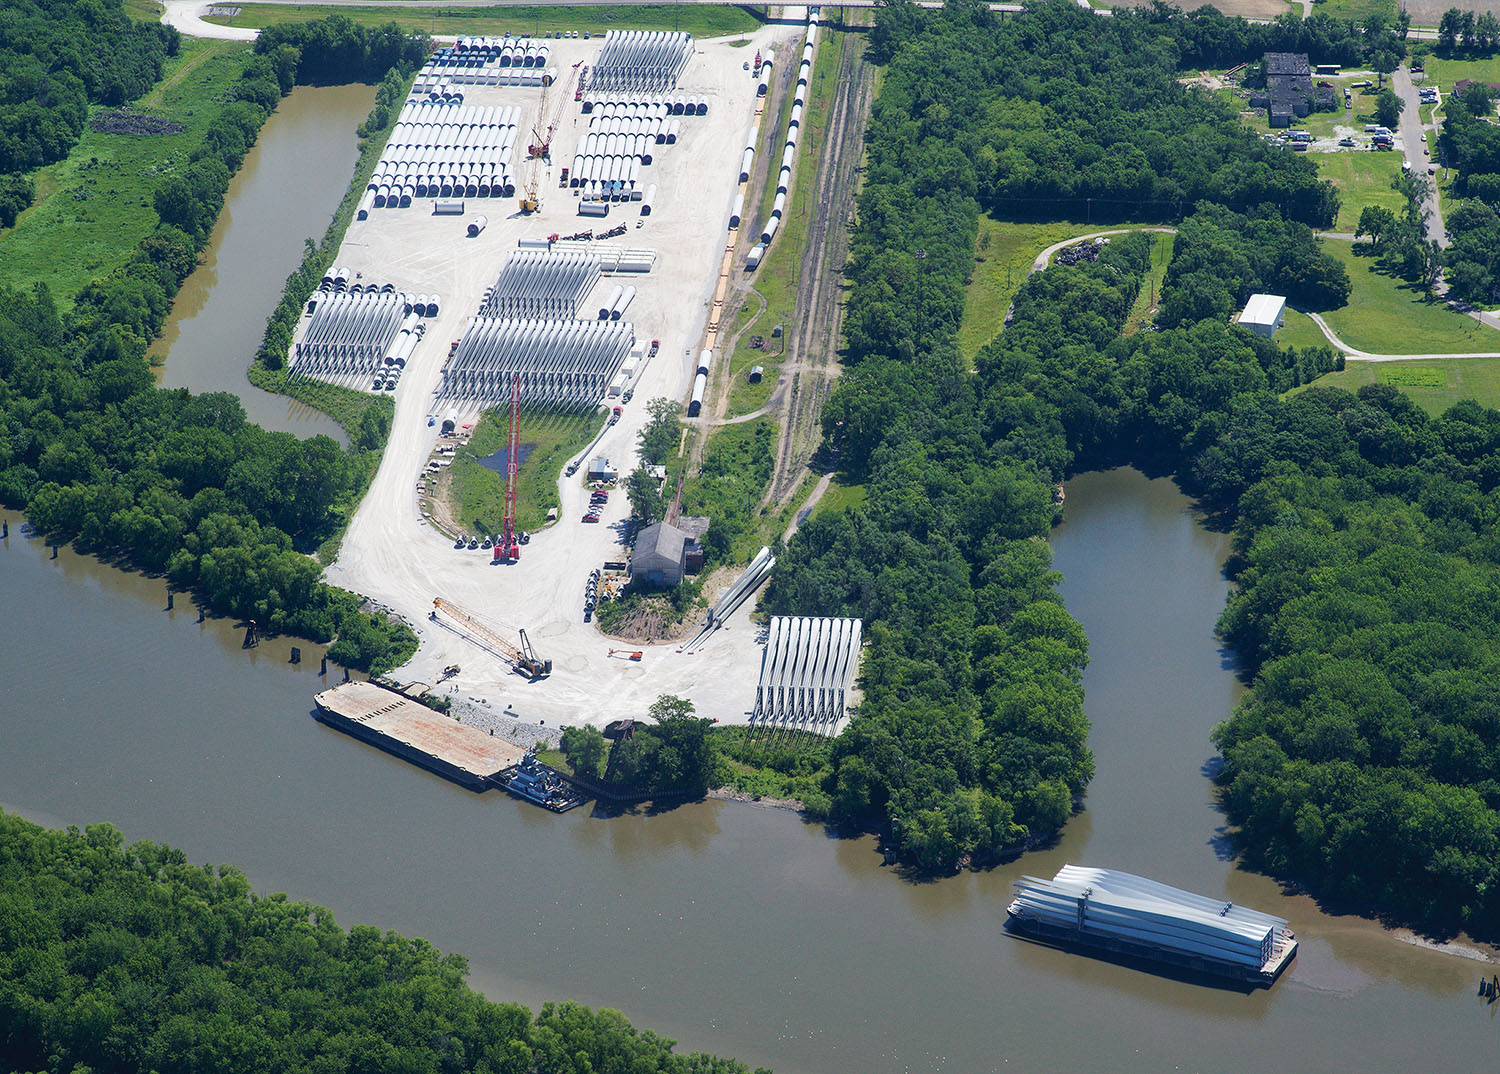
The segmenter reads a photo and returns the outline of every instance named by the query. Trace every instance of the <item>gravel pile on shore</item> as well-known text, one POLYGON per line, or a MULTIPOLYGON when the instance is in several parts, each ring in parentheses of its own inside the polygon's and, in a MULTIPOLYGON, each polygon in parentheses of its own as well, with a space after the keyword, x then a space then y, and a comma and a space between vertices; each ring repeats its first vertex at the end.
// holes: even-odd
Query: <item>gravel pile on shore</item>
POLYGON ((497 710, 489 701, 480 702, 463 697, 454 696, 451 712, 465 724, 525 748, 531 748, 540 740, 555 749, 560 745, 561 728, 528 721, 523 715, 503 707, 497 710))

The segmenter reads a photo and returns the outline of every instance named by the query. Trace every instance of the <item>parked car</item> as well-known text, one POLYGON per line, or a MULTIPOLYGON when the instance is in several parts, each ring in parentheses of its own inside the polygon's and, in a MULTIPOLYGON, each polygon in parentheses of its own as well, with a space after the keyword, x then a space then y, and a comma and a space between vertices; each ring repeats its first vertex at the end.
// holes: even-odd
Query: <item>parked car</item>
POLYGON ((587 523, 598 523, 600 520, 600 516, 595 513, 584 514, 582 518, 582 522, 587 523))

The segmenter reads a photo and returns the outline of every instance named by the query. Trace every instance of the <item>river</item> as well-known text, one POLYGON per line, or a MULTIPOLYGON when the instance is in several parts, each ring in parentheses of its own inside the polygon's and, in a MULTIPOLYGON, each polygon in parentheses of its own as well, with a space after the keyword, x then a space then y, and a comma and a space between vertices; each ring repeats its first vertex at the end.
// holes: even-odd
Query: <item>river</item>
POLYGON ((355 84, 330 87, 299 86, 280 102, 231 184, 203 261, 182 286, 162 335, 150 349, 161 387, 185 387, 196 393, 225 390, 239 395, 252 422, 303 437, 324 433, 345 444, 344 432, 331 418, 297 401, 252 387, 245 377, 269 315, 279 301, 285 279, 299 264, 307 237, 320 241, 344 193, 358 158, 357 129, 374 103, 374 87, 355 84))
POLYGON ((731 1054, 786 1074, 1020 1070, 1395 1071, 1485 1066, 1494 1054, 1496 1009, 1475 998, 1476 963, 1411 946, 1360 918, 1335 918, 1226 861, 1205 764, 1213 756, 1207 733, 1228 711, 1240 687, 1210 631, 1223 600, 1226 539, 1198 527, 1189 505, 1171 483, 1124 470, 1081 477, 1068 485, 1068 519, 1053 540, 1069 606, 1092 640, 1085 686, 1099 776, 1059 845, 998 869, 912 884, 884 866, 871 838, 839 838, 786 812, 715 802, 603 820, 584 809, 559 817, 492 793, 478 797, 319 725, 308 712, 319 683, 317 651, 291 666, 285 643, 244 652, 231 625, 200 623, 185 597, 167 614, 164 586, 22 538, 15 517, 0 553, 0 602, 12 612, 0 658, 10 699, 0 769, 0 802, 53 825, 110 819, 130 837, 171 842, 199 861, 239 864, 262 893, 284 890, 333 909, 344 926, 363 921, 421 936, 470 958, 473 982, 497 999, 571 998, 613 1008, 694 1048, 731 1054), (1001 931, 1010 883, 1020 873, 1049 875, 1065 861, 1124 867, 1290 918, 1303 943, 1298 959, 1276 987, 1245 996, 1028 944, 1001 931), (22 620, 23 608, 48 608, 46 616, 22 620))

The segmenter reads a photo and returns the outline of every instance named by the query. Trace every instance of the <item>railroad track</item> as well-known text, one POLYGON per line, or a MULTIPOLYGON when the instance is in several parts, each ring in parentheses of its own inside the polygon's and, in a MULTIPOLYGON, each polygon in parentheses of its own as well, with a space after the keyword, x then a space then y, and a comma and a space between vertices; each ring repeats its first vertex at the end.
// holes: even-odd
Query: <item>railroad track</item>
POLYGON ((844 34, 841 41, 838 80, 823 155, 812 192, 816 208, 808 226, 807 246, 798 285, 795 325, 790 331, 783 373, 792 377, 781 401, 776 465, 761 506, 766 509, 782 503, 799 488, 821 440, 821 412, 839 372, 836 349, 842 322, 841 280, 848 253, 857 167, 862 157, 864 131, 873 98, 873 68, 863 59, 864 35, 844 34))

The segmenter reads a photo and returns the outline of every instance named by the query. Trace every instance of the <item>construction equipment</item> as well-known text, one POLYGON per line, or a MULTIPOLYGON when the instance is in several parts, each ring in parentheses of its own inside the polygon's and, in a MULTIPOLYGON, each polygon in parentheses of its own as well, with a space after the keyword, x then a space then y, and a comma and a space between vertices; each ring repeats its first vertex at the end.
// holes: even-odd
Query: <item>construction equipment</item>
POLYGON ((532 172, 524 187, 519 206, 522 213, 527 214, 534 213, 540 209, 540 176, 534 166, 532 172))
POLYGON ((521 378, 517 374, 513 376, 507 469, 506 508, 503 523, 501 550, 497 557, 504 561, 513 562, 519 558, 519 546, 516 540, 516 518, 518 479, 519 433, 521 378))
POLYGON ((641 661, 643 658, 643 651, 636 651, 609 649, 607 654, 612 657, 618 654, 626 656, 630 661, 641 661))
MULTIPOLYGON (((528 148, 531 159, 542 158, 551 163, 550 151, 553 135, 560 124, 562 111, 565 104, 565 96, 559 92, 557 102, 552 114, 548 116, 547 109, 551 86, 544 83, 538 111, 538 123, 533 127, 532 140, 528 148), (540 128, 542 121, 548 122, 544 134, 540 128)), ((573 64, 575 70, 581 67, 583 60, 573 64)))
POLYGON ((550 674, 553 666, 551 660, 543 660, 537 656, 524 629, 520 630, 520 646, 513 645, 480 621, 471 613, 442 598, 434 598, 430 619, 438 621, 440 611, 453 621, 458 629, 482 646, 490 649, 513 663, 517 670, 534 680, 550 674))

